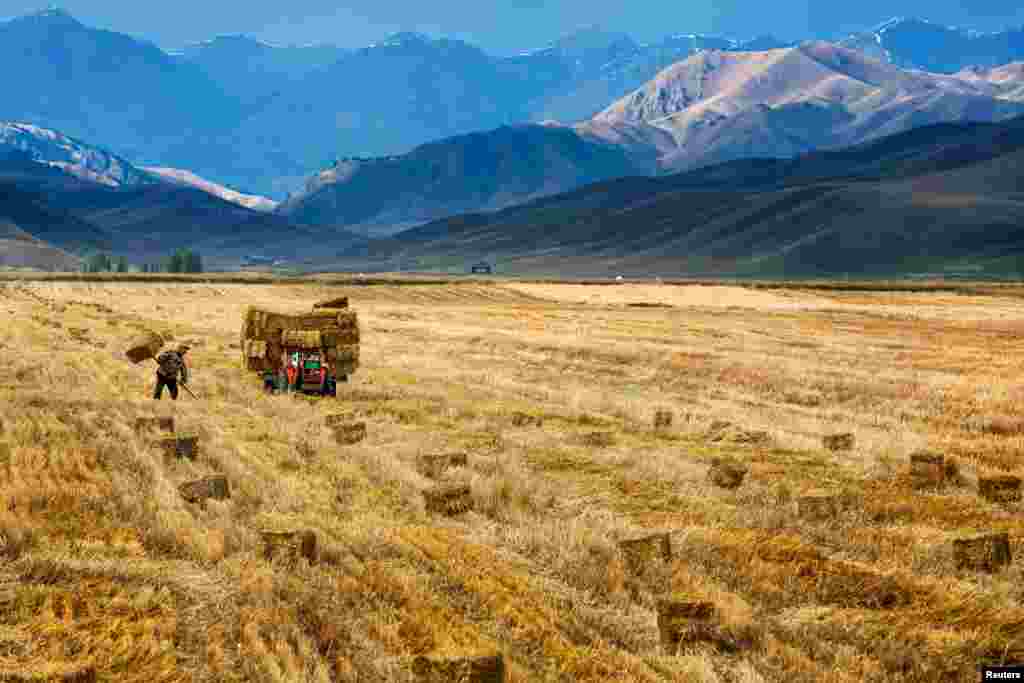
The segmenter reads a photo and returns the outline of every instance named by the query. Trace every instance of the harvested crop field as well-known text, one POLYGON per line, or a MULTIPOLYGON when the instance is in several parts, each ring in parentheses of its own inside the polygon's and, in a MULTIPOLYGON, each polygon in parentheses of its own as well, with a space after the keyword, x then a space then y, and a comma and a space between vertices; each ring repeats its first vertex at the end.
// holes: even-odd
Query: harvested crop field
POLYGON ((1024 316, 1019 295, 821 291, 659 286, 462 283, 343 287, 311 284, 8 282, 0 285, 0 352, 0 671, 98 681, 377 681, 456 680, 459 669, 492 681, 500 654, 506 681, 975 681, 979 663, 1024 662, 1024 516, 1019 494, 1024 436, 1021 336, 1024 316), (259 377, 240 368, 239 329, 247 306, 293 314, 342 295, 360 318, 360 368, 333 400, 265 395, 259 377), (189 344, 193 397, 152 402, 153 365, 130 363, 123 351, 146 329, 189 344), (196 445, 190 457, 175 457, 174 441, 196 445))

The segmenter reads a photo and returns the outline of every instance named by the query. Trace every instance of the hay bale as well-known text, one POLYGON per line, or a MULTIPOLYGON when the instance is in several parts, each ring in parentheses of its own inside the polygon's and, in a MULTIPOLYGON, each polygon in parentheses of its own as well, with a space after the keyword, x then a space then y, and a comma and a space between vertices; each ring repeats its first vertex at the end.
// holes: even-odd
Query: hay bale
POLYGON ((541 417, 517 411, 513 413, 511 418, 513 426, 520 427, 525 427, 530 426, 541 427, 543 423, 543 419, 541 417))
POLYGON ((230 489, 228 479, 223 475, 215 475, 184 483, 179 486, 179 492, 184 499, 192 504, 210 499, 224 500, 230 497, 230 489))
POLYGON ((135 432, 163 431, 173 433, 175 426, 175 421, 172 415, 167 417, 138 417, 135 421, 135 432))
POLYGON ((265 311, 251 307, 247 308, 243 317, 243 322, 242 339, 262 339, 266 331, 267 323, 269 314, 265 311))
POLYGON ((263 558, 269 561, 280 558, 293 561, 303 558, 313 564, 317 558, 317 536, 311 529, 303 531, 279 532, 260 531, 260 536, 264 546, 263 558))
POLYGON ((435 479, 440 477, 445 470, 456 467, 464 467, 468 466, 468 457, 466 453, 462 452, 452 452, 450 453, 438 453, 421 455, 417 460, 417 469, 423 476, 435 479))
POLYGON ((367 434, 366 425, 365 421, 335 424, 331 427, 335 442, 340 445, 351 445, 359 442, 365 439, 367 434))
POLYGON ((668 409, 657 409, 654 414, 653 419, 653 425, 655 429, 666 429, 672 426, 674 417, 674 415, 672 411, 668 409))
POLYGON ((343 330, 354 330, 358 332, 358 314, 354 311, 337 311, 335 318, 337 327, 343 330))
POLYGON ((945 472, 944 475, 947 482, 955 485, 959 485, 963 484, 963 478, 961 475, 958 462, 954 458, 950 457, 945 459, 944 468, 945 472))
POLYGON ((131 341, 126 351, 126 355, 130 361, 136 364, 151 358, 156 358, 164 344, 163 338, 158 334, 154 332, 146 332, 131 341))
POLYGON ((715 641, 717 637, 714 621, 718 615, 718 611, 711 602, 685 596, 675 596, 671 598, 659 599, 657 603, 657 622, 661 645, 666 654, 675 655, 681 648, 701 642, 715 641))
POLYGON ((953 541, 954 560, 958 570, 966 570, 993 572, 1004 566, 1008 566, 1012 560, 1008 533, 1001 533, 981 535, 969 538, 957 539, 953 541))
POLYGON ((770 442, 771 438, 767 431, 761 430, 749 430, 736 426, 722 426, 722 423, 718 423, 718 426, 712 431, 710 431, 708 437, 710 441, 717 442, 727 441, 731 443, 751 445, 764 445, 770 442))
POLYGON ((584 433, 581 437, 582 443, 587 446, 598 448, 611 447, 615 442, 615 438, 613 432, 604 432, 599 431, 584 433))
POLYGON ((766 430, 751 430, 741 429, 731 439, 736 443, 754 445, 768 445, 771 441, 771 437, 766 430))
POLYGON ((667 563, 671 561, 672 554, 670 537, 668 533, 659 533, 620 541, 618 545, 623 556, 627 567, 633 574, 642 575, 645 571, 646 567, 653 564, 662 562, 667 563))
POLYGON ((824 561, 825 557, 818 548, 804 542, 798 537, 794 536, 780 535, 768 539, 758 545, 756 551, 757 557, 766 562, 805 565, 816 565, 824 561))
POLYGON ((348 346, 358 346, 360 342, 360 337, 358 329, 342 329, 330 327, 320 329, 324 346, 328 348, 334 348, 348 346))
POLYGON ((347 309, 349 306, 349 298, 346 296, 328 300, 322 302, 318 302, 313 305, 313 309, 347 309))
POLYGON ((503 683, 505 679, 505 668, 502 654, 495 655, 446 658, 422 656, 418 656, 413 659, 410 669, 417 683, 503 683))
POLYGON ((198 440, 198 436, 180 436, 176 437, 164 438, 155 442, 155 446, 162 451, 167 456, 195 460, 199 451, 198 440))
POLYGON ((0 682, 13 683, 97 683, 97 673, 95 668, 91 666, 77 666, 71 668, 55 669, 45 673, 41 672, 33 673, 21 669, 14 671, 0 670, 0 682))
POLYGON ((1003 503, 1021 501, 1021 478, 1011 475, 996 475, 988 477, 979 477, 978 484, 979 495, 992 502, 1003 503))
POLYGON ((260 339, 251 339, 246 341, 245 346, 245 354, 248 359, 262 359, 266 357, 268 348, 268 342, 260 339))
POLYGON ((324 419, 324 424, 330 428, 352 422, 354 417, 354 413, 337 413, 326 415, 324 419))
POLYGON ((328 345, 325 354, 328 361, 333 364, 344 363, 358 363, 360 356, 360 346, 357 344, 341 344, 332 346, 328 345))
POLYGON ((717 458, 713 460, 708 472, 708 480, 714 485, 718 487, 733 490, 740 486, 747 472, 747 468, 737 463, 722 459, 717 458))
POLYGON ((879 609, 889 609, 906 606, 912 602, 913 594, 895 578, 889 575, 877 573, 848 562, 829 561, 822 566, 815 585, 817 599, 823 604, 835 605, 846 608, 879 609))
POLYGON ((941 454, 924 451, 920 451, 910 454, 911 480, 914 488, 930 488, 941 487, 945 481, 945 457, 941 454))
POLYGON ((352 375, 359 367, 359 362, 340 362, 340 361, 333 364, 333 368, 337 377, 340 378, 352 375))
POLYGON ((833 519, 839 515, 842 509, 842 505, 838 496, 832 495, 808 495, 797 498, 797 508, 798 516, 804 519, 821 521, 824 520, 833 519))
POLYGON ((470 486, 463 484, 442 484, 423 491, 427 512, 452 516, 468 511, 472 509, 472 500, 470 486))
POLYGON ((287 348, 293 348, 314 350, 322 348, 323 342, 320 330, 292 329, 285 329, 281 335, 281 344, 287 348))
POLYGON ((708 426, 707 435, 710 437, 715 437, 729 429, 732 425, 731 421, 723 420, 715 420, 708 426))
POLYGON ((358 329, 358 317, 355 311, 328 309, 318 309, 309 313, 287 317, 281 329, 304 330, 318 330, 330 328, 348 331, 358 329))
POLYGON ((827 450, 834 451, 848 451, 853 449, 855 441, 853 433, 837 433, 825 435, 822 438, 823 447, 827 450))

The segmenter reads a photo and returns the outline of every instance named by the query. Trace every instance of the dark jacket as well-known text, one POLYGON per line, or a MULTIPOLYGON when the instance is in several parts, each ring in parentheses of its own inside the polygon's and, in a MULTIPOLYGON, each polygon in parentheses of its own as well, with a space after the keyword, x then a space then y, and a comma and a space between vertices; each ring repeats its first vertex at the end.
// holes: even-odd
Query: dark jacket
POLYGON ((156 358, 159 366, 157 372, 162 376, 170 380, 176 381, 180 373, 182 383, 188 383, 188 369, 183 356, 179 351, 164 351, 156 358))

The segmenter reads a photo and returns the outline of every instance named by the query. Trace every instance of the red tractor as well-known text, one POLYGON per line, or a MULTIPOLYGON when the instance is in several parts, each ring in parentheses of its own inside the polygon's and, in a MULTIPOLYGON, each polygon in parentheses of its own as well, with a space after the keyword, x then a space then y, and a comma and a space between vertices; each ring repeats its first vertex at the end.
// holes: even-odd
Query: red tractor
POLYGON ((326 396, 337 396, 336 385, 338 381, 347 382, 347 375, 338 376, 328 362, 324 360, 320 352, 294 349, 286 349, 288 368, 287 377, 294 390, 307 394, 312 394, 326 396))

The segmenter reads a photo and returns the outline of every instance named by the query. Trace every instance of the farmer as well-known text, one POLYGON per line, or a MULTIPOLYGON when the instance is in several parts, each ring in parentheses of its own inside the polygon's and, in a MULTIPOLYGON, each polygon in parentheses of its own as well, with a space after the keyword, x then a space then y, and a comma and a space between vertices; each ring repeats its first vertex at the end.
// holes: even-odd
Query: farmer
POLYGON ((172 400, 176 400, 178 395, 178 378, 180 374, 182 385, 188 384, 188 370, 184 357, 190 347, 185 344, 181 344, 176 349, 163 352, 156 359, 158 364, 154 397, 157 400, 161 399, 164 386, 168 388, 172 400))
POLYGON ((268 394, 272 394, 276 392, 276 373, 272 368, 268 368, 263 372, 264 391, 268 394))

